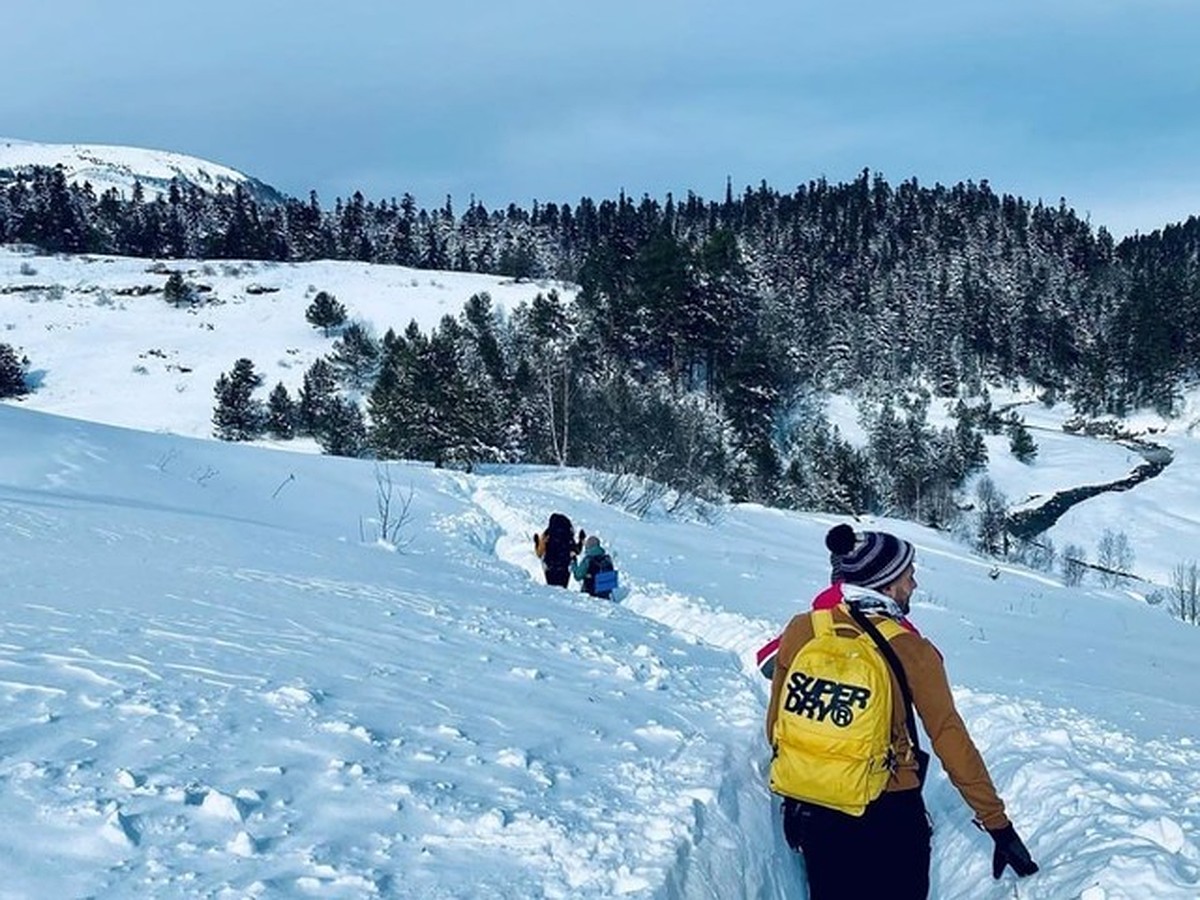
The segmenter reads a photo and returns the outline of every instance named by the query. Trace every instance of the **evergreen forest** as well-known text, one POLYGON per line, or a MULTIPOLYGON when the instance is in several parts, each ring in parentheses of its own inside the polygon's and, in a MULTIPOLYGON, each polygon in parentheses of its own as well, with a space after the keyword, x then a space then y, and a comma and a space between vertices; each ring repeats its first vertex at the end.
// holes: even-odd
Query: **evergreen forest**
POLYGON ((1197 218, 1118 242, 1068 209, 995 193, 987 182, 923 186, 913 179, 894 185, 866 170, 851 183, 809 182, 786 194, 764 184, 718 199, 628 197, 488 210, 480 203, 420 209, 412 196, 371 202, 358 193, 325 209, 315 196, 262 205, 240 189, 211 194, 180 181, 151 198, 137 185, 130 197, 69 184, 59 168, 0 173, 0 242, 32 244, 48 252, 116 254, 159 259, 350 260, 503 275, 547 284, 533 302, 502 314, 483 293, 428 334, 400 324, 380 336, 338 314, 338 299, 326 294, 308 319, 332 338, 332 351, 307 371, 299 396, 262 383, 250 360, 238 360, 215 388, 214 432, 227 439, 312 434, 329 453, 417 459, 465 467, 487 462, 557 463, 652 479, 694 498, 756 500, 779 506, 899 515, 946 527, 963 505, 955 492, 986 460, 981 433, 1006 430, 1018 459, 1032 460, 1037 448, 1020 421, 987 404, 987 384, 1025 382, 1089 415, 1119 415, 1147 405, 1169 415, 1200 366, 1200 222, 1197 218), (858 396, 868 444, 852 447, 824 417, 821 399, 832 390, 858 396), (934 398, 958 398, 954 428, 934 428, 926 416, 934 398), (552 283, 578 284, 576 302, 564 303, 552 283))

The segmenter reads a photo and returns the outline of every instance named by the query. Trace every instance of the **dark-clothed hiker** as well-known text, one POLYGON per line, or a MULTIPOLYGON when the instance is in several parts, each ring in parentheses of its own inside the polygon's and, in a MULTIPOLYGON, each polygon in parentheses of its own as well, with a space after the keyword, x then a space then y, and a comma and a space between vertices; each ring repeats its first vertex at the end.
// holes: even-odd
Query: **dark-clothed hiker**
POLYGON ((906 620, 915 586, 913 545, 885 532, 856 532, 842 524, 829 531, 825 543, 838 557, 842 602, 795 616, 780 637, 765 727, 774 754, 771 766, 772 789, 782 796, 783 830, 789 846, 803 854, 812 900, 844 900, 880 897, 889 900, 924 900, 928 896, 931 828, 921 794, 928 754, 922 752, 913 711, 914 707, 949 778, 973 812, 976 824, 993 838, 993 877, 999 879, 1008 866, 1021 878, 1039 870, 1007 816, 983 760, 956 709, 940 652, 906 620), (870 757, 823 752, 844 746, 847 733, 858 730, 869 739, 870 757))
POLYGON ((542 561, 546 584, 568 588, 570 577, 570 567, 579 551, 584 535, 581 529, 578 541, 573 532, 573 525, 568 517, 560 513, 552 513, 547 528, 540 534, 533 536, 535 553, 542 561))

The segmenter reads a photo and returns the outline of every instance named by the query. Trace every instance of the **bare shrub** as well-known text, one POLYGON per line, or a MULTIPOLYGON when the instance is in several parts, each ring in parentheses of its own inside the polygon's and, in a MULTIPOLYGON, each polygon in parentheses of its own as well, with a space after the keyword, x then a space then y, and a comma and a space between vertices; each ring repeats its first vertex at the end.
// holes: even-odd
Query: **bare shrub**
POLYGON ((1172 578, 1168 594, 1168 609, 1172 615, 1187 623, 1195 625, 1200 624, 1200 569, 1195 561, 1177 564, 1172 572, 1172 578))
POLYGON ((595 471, 589 474, 588 483, 597 494, 601 502, 620 508, 640 518, 648 518, 657 508, 672 518, 688 520, 697 520, 712 524, 720 520, 722 512, 719 506, 703 499, 690 492, 676 490, 660 482, 632 473, 608 473, 595 471))
POLYGON ((1102 584, 1109 587, 1116 587, 1129 575, 1134 563, 1134 554, 1125 531, 1115 532, 1111 529, 1105 529, 1098 543, 1097 550, 1097 563, 1100 568, 1100 579, 1102 584))
POLYGON ((1061 570, 1064 583, 1069 586, 1076 586, 1082 583, 1087 567, 1087 552, 1081 547, 1074 544, 1069 544, 1064 547, 1061 556, 1061 570))
POLYGON ((416 489, 410 484, 406 493, 397 494, 390 466, 377 464, 373 470, 376 484, 376 517, 366 520, 360 519, 360 537, 365 544, 367 540, 366 524, 370 523, 375 529, 374 541, 387 543, 400 552, 410 546, 414 538, 410 535, 403 534, 403 529, 412 522, 412 511, 411 506, 416 489))

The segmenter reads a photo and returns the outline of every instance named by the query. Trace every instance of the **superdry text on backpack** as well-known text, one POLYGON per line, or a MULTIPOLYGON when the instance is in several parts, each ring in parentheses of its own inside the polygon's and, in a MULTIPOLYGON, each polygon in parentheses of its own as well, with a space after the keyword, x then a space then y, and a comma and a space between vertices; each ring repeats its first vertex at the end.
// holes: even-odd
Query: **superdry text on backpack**
MULTIPOLYGON (((830 609, 811 612, 814 635, 791 660, 781 693, 773 737, 775 755, 770 768, 770 787, 775 793, 858 816, 883 792, 896 761, 891 739, 893 701, 890 668, 870 636, 856 629, 853 637, 837 633, 830 609)), ((905 630, 890 619, 874 623, 888 642, 905 630)))

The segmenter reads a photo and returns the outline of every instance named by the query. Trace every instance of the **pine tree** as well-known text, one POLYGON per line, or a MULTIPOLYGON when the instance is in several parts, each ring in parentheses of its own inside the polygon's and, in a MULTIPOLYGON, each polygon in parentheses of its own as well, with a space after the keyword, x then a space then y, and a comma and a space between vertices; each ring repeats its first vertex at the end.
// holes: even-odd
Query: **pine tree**
POLYGON ((721 393, 722 405, 731 427, 731 439, 738 463, 732 468, 736 475, 730 487, 735 499, 770 502, 781 481, 783 468, 774 439, 775 417, 780 399, 780 383, 776 373, 776 363, 764 341, 748 341, 732 359, 721 393))
POLYGON ((525 364, 523 370, 531 380, 526 390, 536 397, 536 410, 529 422, 535 430, 531 436, 536 448, 535 456, 565 466, 570 458, 572 418, 575 411, 574 396, 578 388, 580 363, 573 320, 557 292, 552 290, 546 294, 538 293, 530 305, 521 307, 514 316, 525 341, 521 350, 525 364))
POLYGON ((334 342, 329 359, 331 364, 347 388, 360 391, 366 389, 375 379, 378 368, 380 353, 379 344, 372 336, 366 326, 358 322, 352 322, 344 328, 340 338, 334 342))
POLYGON ((331 330, 340 326, 346 321, 347 315, 346 308, 337 300, 335 296, 325 291, 319 291, 306 311, 306 320, 315 327, 321 328, 325 336, 329 336, 331 330))
POLYGON ((402 196, 400 204, 400 214, 392 241, 393 246, 392 251, 397 264, 407 266, 414 266, 418 260, 418 254, 416 241, 417 225, 416 202, 414 197, 407 193, 402 196))
POLYGON ((475 463, 499 459, 502 435, 497 418, 496 393, 482 377, 475 377, 479 366, 472 366, 473 346, 472 338, 457 320, 446 316, 430 340, 430 365, 437 388, 427 402, 432 406, 444 406, 443 430, 436 443, 440 445, 434 462, 440 457, 444 462, 464 466, 469 470, 475 463))
POLYGON ((192 289, 185 281, 182 273, 176 269, 169 275, 163 290, 164 300, 174 306, 179 307, 192 301, 193 295, 192 289))
POLYGON ((318 358, 305 373, 302 387, 299 393, 297 420, 298 427, 301 432, 317 437, 321 435, 326 426, 330 412, 337 398, 337 380, 333 369, 329 362, 323 358, 318 358))
POLYGON ((468 378, 464 363, 469 341, 466 332, 453 318, 445 317, 439 327, 427 338, 413 322, 400 339, 391 334, 385 337, 385 357, 379 379, 369 398, 370 444, 382 458, 410 458, 430 460, 437 468, 451 463, 470 468, 476 461, 499 458, 496 424, 488 412, 489 387, 468 378))
POLYGON ((1027 427, 1022 421, 1014 420, 1009 425, 1008 429, 1010 450, 1016 459, 1025 464, 1030 464, 1037 457, 1038 448, 1027 427))
POLYGON ((285 385, 280 381, 269 395, 267 406, 266 429, 274 438, 282 440, 291 440, 295 434, 297 413, 296 404, 291 398, 285 385))
POLYGON ((23 396, 29 392, 26 375, 29 362, 27 358, 18 356, 16 352, 10 345, 0 343, 0 398, 23 396))
POLYGON ((252 440, 260 436, 264 428, 265 414, 262 403, 253 399, 252 394, 263 382, 262 376, 255 372, 253 362, 245 357, 238 360, 229 374, 221 373, 214 389, 216 404, 213 415, 214 435, 220 439, 230 441, 241 441, 252 440))
POLYGON ((406 389, 408 370, 413 355, 409 336, 418 341, 421 337, 417 324, 413 321, 403 336, 397 334, 390 328, 381 341, 381 359, 379 375, 368 397, 367 407, 370 423, 368 434, 369 445, 382 458, 396 458, 404 455, 403 449, 407 440, 407 423, 403 414, 403 393, 406 389))
POLYGON ((953 430, 951 457, 951 473, 956 480, 960 480, 985 467, 988 459, 987 449, 982 435, 976 425, 976 418, 964 402, 959 399, 952 414, 956 420, 953 430))
POLYGON ((362 455, 367 445, 367 431, 364 417, 358 405, 349 399, 335 396, 326 409, 323 425, 317 437, 318 442, 324 452, 330 455, 346 457, 358 457, 362 455))
POLYGON ((513 460, 522 457, 527 450, 524 425, 519 414, 520 399, 509 369, 506 347, 512 347, 516 340, 515 329, 492 309, 490 296, 486 293, 473 294, 466 303, 461 319, 462 336, 460 340, 463 375, 474 395, 478 406, 475 428, 484 443, 490 445, 489 453, 499 459, 513 460))
POLYGON ((417 458, 430 460, 439 468, 450 462, 467 462, 467 455, 461 449, 465 436, 461 424, 465 411, 463 407, 464 393, 461 389, 461 373, 454 338, 440 326, 419 349, 410 372, 410 399, 412 418, 409 431, 413 453, 417 458))
POLYGON ((493 387, 498 390, 504 389, 506 378, 505 362, 497 333, 499 322, 488 293, 483 292, 472 295, 465 303, 462 317, 467 331, 473 340, 476 352, 493 387))
POLYGON ((500 254, 496 269, 499 274, 511 277, 518 281, 535 278, 539 274, 536 251, 531 242, 528 238, 519 238, 505 245, 500 254))
POLYGON ((748 273, 735 235, 726 229, 711 234, 699 251, 699 281, 694 302, 695 308, 688 326, 689 353, 692 366, 699 365, 699 371, 687 372, 687 385, 703 386, 709 395, 715 395, 731 366, 736 354, 753 336, 756 311, 753 297, 747 285, 748 273))

